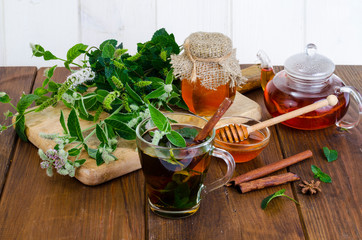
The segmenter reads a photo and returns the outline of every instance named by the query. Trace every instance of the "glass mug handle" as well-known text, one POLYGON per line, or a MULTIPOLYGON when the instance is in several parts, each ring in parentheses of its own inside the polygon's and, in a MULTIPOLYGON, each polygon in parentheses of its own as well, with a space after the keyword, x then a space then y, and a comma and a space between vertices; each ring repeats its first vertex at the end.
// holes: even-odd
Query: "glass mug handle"
POLYGON ((235 162, 231 154, 228 152, 224 150, 218 148, 214 148, 213 151, 212 156, 213 156, 225 161, 227 168, 226 174, 221 178, 211 183, 204 186, 203 192, 206 194, 223 186, 230 180, 233 175, 233 173, 235 169, 235 162))
POLYGON ((358 107, 358 114, 357 119, 353 122, 351 122, 343 121, 343 118, 337 121, 336 123, 337 127, 345 128, 346 129, 350 129, 358 125, 359 122, 362 114, 362 100, 361 95, 357 89, 351 86, 345 86, 341 87, 337 87, 335 90, 336 94, 344 93, 348 93, 348 94, 353 96, 353 97, 357 103, 358 107))

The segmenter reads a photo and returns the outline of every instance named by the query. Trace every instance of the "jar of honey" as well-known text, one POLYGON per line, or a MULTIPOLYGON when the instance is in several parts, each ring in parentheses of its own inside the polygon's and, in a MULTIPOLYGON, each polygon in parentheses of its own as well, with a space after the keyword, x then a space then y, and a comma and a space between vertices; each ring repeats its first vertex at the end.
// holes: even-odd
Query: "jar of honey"
POLYGON ((212 116, 226 97, 233 100, 236 92, 236 88, 243 80, 240 67, 236 58, 236 50, 232 48, 232 43, 230 38, 220 33, 212 33, 198 32, 190 35, 185 41, 183 45, 184 52, 180 55, 174 55, 170 57, 174 75, 182 80, 181 89, 182 97, 191 112, 200 116, 212 116))
POLYGON ((321 100, 326 98, 328 95, 333 94, 337 96, 339 101, 337 105, 324 107, 292 119, 283 122, 283 124, 294 128, 306 130, 312 130, 325 128, 335 124, 339 127, 347 128, 351 128, 358 124, 362 109, 362 101, 360 93, 354 87, 346 86, 342 80, 337 75, 333 74, 335 67, 334 63, 329 59, 322 55, 316 53, 317 47, 313 44, 308 44, 304 53, 297 54, 290 57, 285 62, 283 70, 276 74, 274 78, 267 84, 264 96, 266 107, 270 114, 274 117, 297 109, 321 100), (350 102, 350 96, 353 96, 357 103, 359 110, 358 115, 353 122, 347 122, 342 120, 348 109, 350 102))

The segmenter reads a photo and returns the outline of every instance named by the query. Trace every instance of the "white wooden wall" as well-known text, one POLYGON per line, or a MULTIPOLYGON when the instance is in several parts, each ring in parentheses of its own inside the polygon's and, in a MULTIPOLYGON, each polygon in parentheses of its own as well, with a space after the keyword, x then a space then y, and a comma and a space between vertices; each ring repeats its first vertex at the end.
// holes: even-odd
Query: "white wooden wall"
POLYGON ((29 43, 36 43, 40 44, 60 57, 64 57, 68 49, 75 44, 81 42, 86 44, 98 46, 103 40, 114 38, 123 43, 133 54, 136 50, 136 43, 148 41, 155 30, 164 27, 169 32, 174 33, 178 43, 182 44, 185 38, 191 33, 197 31, 206 31, 221 32, 232 38, 240 63, 254 63, 256 59, 256 54, 259 49, 265 50, 275 65, 282 64, 288 56, 303 51, 305 45, 310 42, 317 44, 319 52, 329 57, 337 64, 362 64, 362 0, 179 0, 0 0, 0 66, 26 65, 39 66, 50 66, 56 62, 45 62, 39 58, 32 57, 29 43))

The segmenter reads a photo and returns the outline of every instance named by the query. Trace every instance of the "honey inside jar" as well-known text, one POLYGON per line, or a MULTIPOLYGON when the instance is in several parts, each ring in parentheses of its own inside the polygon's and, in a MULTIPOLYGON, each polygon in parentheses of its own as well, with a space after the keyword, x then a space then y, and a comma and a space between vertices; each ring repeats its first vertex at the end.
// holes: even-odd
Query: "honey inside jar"
POLYGON ((192 82, 183 78, 181 87, 182 91, 182 97, 191 112, 200 116, 212 116, 216 111, 219 106, 223 101, 227 97, 233 101, 235 97, 236 87, 232 87, 231 88, 229 84, 217 86, 216 90, 211 89, 207 89, 206 87, 201 84, 201 81, 198 77, 194 83, 190 83, 192 82))
MULTIPOLYGON (((241 141, 236 142, 224 141, 221 135, 220 131, 227 126, 223 126, 216 129, 215 146, 216 147, 223 149, 229 152, 233 156, 236 163, 240 163, 249 161, 257 157, 261 152, 267 145, 269 141, 269 137, 270 135, 269 130, 265 129, 260 130, 251 132, 247 138, 241 141)), ((242 124, 246 127, 249 126, 242 124)))

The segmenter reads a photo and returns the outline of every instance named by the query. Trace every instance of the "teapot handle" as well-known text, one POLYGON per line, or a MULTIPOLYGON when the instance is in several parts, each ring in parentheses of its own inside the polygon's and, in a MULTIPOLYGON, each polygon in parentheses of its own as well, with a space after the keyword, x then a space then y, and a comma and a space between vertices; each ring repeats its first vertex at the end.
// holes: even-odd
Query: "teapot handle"
POLYGON ((341 87, 337 87, 335 90, 335 91, 336 94, 347 93, 352 96, 355 100, 358 106, 358 115, 356 120, 352 122, 350 122, 343 120, 343 118, 339 120, 336 122, 336 126, 339 127, 347 129, 350 129, 358 125, 359 122, 362 114, 362 99, 361 95, 357 89, 351 86, 345 86, 341 87))

